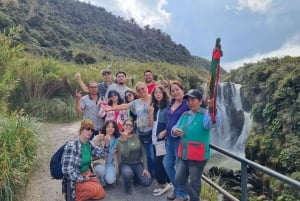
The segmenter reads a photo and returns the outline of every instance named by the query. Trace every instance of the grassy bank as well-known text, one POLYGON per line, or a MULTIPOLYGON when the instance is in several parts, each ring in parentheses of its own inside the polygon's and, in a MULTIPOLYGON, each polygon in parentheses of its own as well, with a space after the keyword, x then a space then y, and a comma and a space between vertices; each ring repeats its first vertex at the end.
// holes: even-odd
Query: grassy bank
POLYGON ((13 115, 8 117, 0 116, 0 201, 11 201, 20 200, 21 194, 17 193, 24 191, 30 175, 33 166, 35 162, 37 149, 39 145, 38 140, 38 125, 36 121, 30 118, 18 115, 13 115))

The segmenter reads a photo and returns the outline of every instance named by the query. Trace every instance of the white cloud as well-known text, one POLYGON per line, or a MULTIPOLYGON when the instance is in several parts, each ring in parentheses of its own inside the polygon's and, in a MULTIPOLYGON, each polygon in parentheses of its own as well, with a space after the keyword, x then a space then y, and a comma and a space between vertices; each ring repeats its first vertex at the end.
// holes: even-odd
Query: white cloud
POLYGON ((166 11, 163 7, 167 4, 167 0, 80 0, 82 1, 89 2, 94 5, 104 7, 107 11, 125 18, 125 19, 129 19, 134 18, 135 22, 141 26, 149 25, 152 27, 164 29, 170 20, 171 14, 166 11))
POLYGON ((273 0, 238 0, 237 5, 232 5, 234 6, 226 5, 227 9, 232 10, 236 10, 240 11, 248 8, 249 9, 253 12, 263 13, 267 12, 270 7, 271 7, 272 1, 273 0))
POLYGON ((243 64, 250 63, 254 63, 259 61, 265 58, 275 57, 294 56, 300 56, 300 33, 299 33, 286 42, 282 47, 278 49, 265 54, 256 54, 250 57, 235 61, 231 62, 225 62, 222 64, 221 62, 221 66, 225 69, 229 71, 229 70, 238 68, 243 66, 243 64))

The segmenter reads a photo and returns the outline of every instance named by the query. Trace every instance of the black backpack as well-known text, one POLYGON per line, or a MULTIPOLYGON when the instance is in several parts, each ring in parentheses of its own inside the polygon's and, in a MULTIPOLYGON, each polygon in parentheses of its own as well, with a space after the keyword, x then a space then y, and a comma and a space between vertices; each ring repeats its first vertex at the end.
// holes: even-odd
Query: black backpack
POLYGON ((51 158, 50 163, 50 172, 53 179, 57 179, 58 180, 63 179, 62 166, 62 162, 61 162, 64 149, 67 143, 66 143, 60 147, 53 155, 51 158))

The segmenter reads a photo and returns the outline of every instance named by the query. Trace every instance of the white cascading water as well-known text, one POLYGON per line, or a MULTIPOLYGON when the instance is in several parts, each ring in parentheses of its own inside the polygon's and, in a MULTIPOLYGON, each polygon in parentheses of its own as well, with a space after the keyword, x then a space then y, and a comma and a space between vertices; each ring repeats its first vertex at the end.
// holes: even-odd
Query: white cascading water
POLYGON ((237 154, 241 156, 244 156, 245 145, 252 122, 250 115, 250 113, 243 110, 240 92, 242 85, 231 83, 219 83, 218 91, 217 106, 218 112, 221 116, 221 125, 218 129, 213 129, 211 135, 211 143, 219 146, 237 154))

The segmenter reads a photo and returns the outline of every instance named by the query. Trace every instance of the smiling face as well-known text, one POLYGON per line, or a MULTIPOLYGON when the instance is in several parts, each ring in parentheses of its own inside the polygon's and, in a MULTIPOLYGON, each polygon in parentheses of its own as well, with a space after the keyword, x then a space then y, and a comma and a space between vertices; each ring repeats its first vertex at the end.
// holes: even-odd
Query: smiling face
POLYGON ((182 88, 181 88, 176 84, 172 84, 171 87, 171 96, 176 100, 182 100, 184 95, 184 92, 182 88))
POLYGON ((152 72, 146 72, 145 71, 144 76, 145 83, 151 83, 153 80, 153 76, 152 72))
POLYGON ((202 100, 197 99, 199 98, 192 97, 188 97, 187 100, 188 105, 190 109, 190 111, 191 109, 193 113, 195 113, 199 110, 200 106, 201 108, 202 100))
POLYGON ((163 98, 163 93, 159 87, 157 87, 156 89, 155 87, 153 94, 154 92, 154 97, 157 102, 160 102, 163 98))
POLYGON ((123 127, 125 132, 127 132, 129 134, 133 132, 133 121, 131 120, 127 120, 125 121, 124 122, 123 127))
POLYGON ((86 119, 81 122, 81 126, 79 131, 80 135, 79 136, 80 140, 84 143, 88 141, 89 137, 90 138, 94 131, 94 125, 92 121, 86 119))
POLYGON ((143 83, 138 83, 136 86, 136 91, 139 97, 143 98, 144 97, 148 96, 148 90, 147 86, 143 83))
POLYGON ((112 102, 118 102, 118 94, 112 92, 112 94, 111 92, 108 97, 111 101, 112 99, 112 102))
POLYGON ((111 135, 109 136, 113 136, 114 132, 115 132, 115 128, 113 124, 113 123, 110 122, 106 127, 106 134, 111 135))
POLYGON ((127 92, 125 95, 127 102, 132 102, 134 100, 134 96, 131 92, 127 92))

